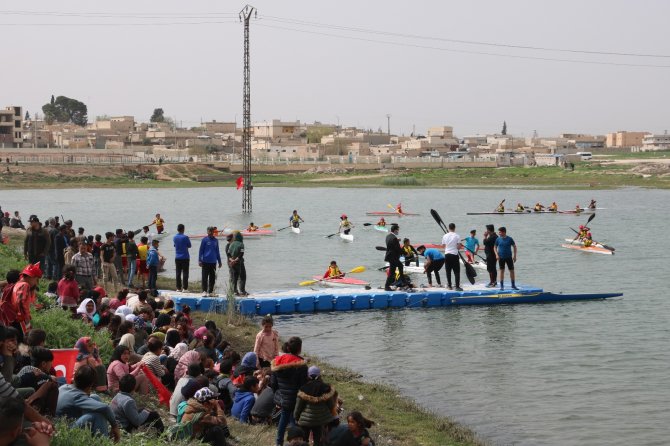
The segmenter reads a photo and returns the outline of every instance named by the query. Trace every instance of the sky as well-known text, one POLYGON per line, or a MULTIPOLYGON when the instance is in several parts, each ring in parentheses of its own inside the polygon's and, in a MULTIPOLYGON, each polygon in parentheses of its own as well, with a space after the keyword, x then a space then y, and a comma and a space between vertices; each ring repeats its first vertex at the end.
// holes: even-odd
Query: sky
MULTIPOLYGON (((504 120, 509 133, 516 135, 575 133, 603 134, 619 130, 661 132, 669 128, 670 81, 670 1, 589 0, 552 2, 532 0, 352 1, 261 0, 253 3, 258 15, 250 21, 252 123, 273 120, 329 123, 373 129, 386 129, 389 114, 392 134, 424 134, 430 126, 450 125, 458 136, 500 132, 504 120)), ((53 95, 71 97, 88 104, 89 122, 99 115, 133 115, 137 121, 147 121, 157 106, 184 126, 197 126, 202 121, 236 121, 242 125, 243 27, 237 15, 246 4, 208 0, 189 1, 159 0, 93 2, 89 0, 0 2, 0 27, 3 37, 0 47, 0 106, 20 105, 34 115, 53 95)))

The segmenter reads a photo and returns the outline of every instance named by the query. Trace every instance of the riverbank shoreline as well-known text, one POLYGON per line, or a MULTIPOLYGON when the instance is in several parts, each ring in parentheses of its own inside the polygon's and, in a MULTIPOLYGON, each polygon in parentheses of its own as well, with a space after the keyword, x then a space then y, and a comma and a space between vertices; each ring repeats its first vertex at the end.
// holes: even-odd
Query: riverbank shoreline
MULTIPOLYGON (((332 365, 316 356, 310 356, 309 361, 321 367, 324 380, 334 386, 344 401, 345 412, 359 410, 377 423, 372 432, 378 444, 411 446, 428 445, 471 445, 476 446, 488 444, 468 428, 452 421, 447 417, 440 416, 422 407, 410 399, 401 395, 397 388, 381 383, 365 381, 359 373, 332 365)), ((255 321, 239 315, 233 315, 195 312, 194 316, 197 322, 213 320, 222 331, 222 336, 241 352, 252 351, 256 333, 260 329, 255 321)), ((231 421, 231 428, 240 439, 239 445, 273 444, 276 430, 274 426, 257 426, 243 425, 231 421)), ((8 269, 21 267, 20 255, 3 255, 0 261, 0 272, 3 277, 8 269)), ((22 252, 22 230, 10 230, 9 243, 5 247, 16 252, 22 252)), ((170 288, 175 286, 174 279, 159 274, 159 286, 170 288)), ((314 351, 315 347, 305 343, 305 350, 314 351)), ((46 289, 46 281, 42 281, 41 289, 46 289)), ((284 337, 291 334, 284 333, 284 337)))
MULTIPOLYGON (((568 189, 613 189, 625 187, 636 187, 670 189, 670 164, 663 160, 623 158, 597 162, 578 162, 574 170, 557 167, 502 167, 358 170, 348 169, 345 164, 331 170, 286 173, 252 172, 253 187, 373 187, 396 188, 457 188, 466 187, 489 188, 545 188, 568 189)), ((6 171, 0 172, 0 189, 17 189, 48 188, 52 189, 89 188, 182 188, 205 187, 235 187, 235 180, 240 175, 214 163, 173 163, 138 165, 55 165, 21 164, 17 166, 6 166, 6 171)))

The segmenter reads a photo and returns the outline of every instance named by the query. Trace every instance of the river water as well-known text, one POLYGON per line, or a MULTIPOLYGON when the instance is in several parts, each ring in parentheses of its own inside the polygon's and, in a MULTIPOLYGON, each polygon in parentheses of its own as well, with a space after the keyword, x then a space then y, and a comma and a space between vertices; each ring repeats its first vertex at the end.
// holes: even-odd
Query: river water
MULTIPOLYGON (((528 305, 279 316, 276 325, 282 336, 302 336, 305 352, 360 372, 365 378, 392 384, 424 406, 461 422, 495 444, 544 445, 667 445, 670 392, 668 366, 670 362, 670 305, 667 293, 668 239, 663 236, 670 199, 669 191, 630 189, 606 191, 438 189, 258 188, 253 193, 254 212, 250 215, 241 214, 241 193, 232 189, 204 188, 200 189, 90 189, 1 191, 0 203, 5 211, 20 210, 23 216, 63 215, 94 234, 121 227, 132 230, 150 222, 157 211, 163 215, 170 231, 183 222, 189 234, 202 233, 207 225, 243 227, 252 219, 258 225, 271 223, 275 229, 286 225, 292 209, 298 209, 305 220, 300 236, 285 230, 275 236, 246 241, 249 291, 287 288, 324 271, 332 258, 345 270, 364 264, 369 270, 358 276, 381 286, 384 276, 375 269, 383 265, 383 254, 373 248, 383 244, 384 234, 361 225, 376 219, 364 216, 367 210, 387 210, 387 204, 401 201, 406 212, 420 212, 418 217, 386 218, 400 223, 402 236, 418 242, 438 242, 442 233, 429 215, 429 208, 437 208, 445 222, 455 222, 462 237, 475 227, 480 237, 486 224, 505 225, 518 246, 517 281, 557 292, 623 292, 625 297, 601 301, 528 305), (602 209, 590 225, 595 238, 618 248, 614 256, 579 253, 560 248, 564 238, 573 236, 571 230, 586 222, 587 216, 553 215, 465 216, 466 212, 491 210, 505 197, 507 205, 557 202, 564 209, 596 197, 602 209), (344 211, 356 225, 354 244, 323 236, 337 231, 339 217, 344 211)), ((172 259, 172 244, 167 240, 160 246, 163 254, 172 259)), ((198 268, 192 266, 191 275, 197 290, 198 268)), ((223 290, 225 276, 217 282, 223 290)))

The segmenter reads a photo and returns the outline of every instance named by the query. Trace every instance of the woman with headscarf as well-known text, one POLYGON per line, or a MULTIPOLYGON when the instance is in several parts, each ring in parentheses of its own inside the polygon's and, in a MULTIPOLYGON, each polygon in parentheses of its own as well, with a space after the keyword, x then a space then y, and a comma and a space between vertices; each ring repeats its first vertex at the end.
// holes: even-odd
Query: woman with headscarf
POLYGON ((125 305, 121 305, 115 310, 115 314, 120 316, 125 319, 127 315, 132 314, 133 314, 133 312, 131 308, 125 305))
POLYGON ((89 337, 81 337, 76 343, 74 348, 79 350, 74 367, 73 376, 82 365, 87 365, 93 368, 96 373, 96 391, 103 392, 107 390, 106 374, 106 370, 99 355, 99 353, 96 343, 89 337))
POLYGON ((80 304, 76 311, 78 316, 85 322, 91 325, 96 326, 99 321, 99 315, 97 314, 96 307, 95 303, 92 298, 85 298, 80 304))
POLYGON ((183 354, 180 359, 179 359, 174 371, 175 382, 177 381, 186 374, 189 364, 194 363, 198 363, 203 364, 206 358, 204 354, 191 350, 183 354))
POLYGON ((248 296, 246 289, 246 271, 244 261, 244 248, 243 237, 240 232, 236 232, 233 237, 233 241, 228 248, 229 259, 228 261, 231 273, 230 282, 236 296, 248 296))
POLYGON ((107 379, 109 390, 115 392, 119 391, 119 382, 122 377, 128 374, 133 375, 136 379, 136 386, 135 390, 143 394, 148 394, 149 382, 145 375, 141 371, 140 363, 130 366, 128 362, 131 353, 128 347, 119 344, 115 349, 112 355, 110 364, 107 370, 107 379))

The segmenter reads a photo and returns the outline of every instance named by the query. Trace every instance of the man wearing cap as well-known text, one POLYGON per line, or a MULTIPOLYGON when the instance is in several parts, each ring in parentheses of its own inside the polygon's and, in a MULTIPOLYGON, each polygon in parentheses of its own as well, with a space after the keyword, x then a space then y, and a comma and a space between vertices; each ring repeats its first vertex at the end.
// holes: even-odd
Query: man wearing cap
POLYGON ((83 290, 92 290, 96 284, 95 269, 95 263, 92 255, 88 251, 88 245, 84 242, 80 242, 78 248, 79 248, 78 253, 73 256, 72 263, 76 270, 75 278, 77 282, 83 290))
POLYGON ((39 263, 40 268, 44 268, 45 259, 50 247, 50 238, 48 233, 42 226, 38 218, 34 215, 30 217, 30 226, 26 231, 26 236, 24 242, 24 257, 31 263, 39 263))
POLYGON ((400 259, 402 254, 402 250, 398 236, 399 229, 399 225, 394 223, 391 226, 389 234, 386 237, 386 252, 385 259, 389 264, 388 274, 384 289, 387 291, 392 291, 390 286, 396 279, 396 271, 399 271, 401 279, 403 275, 403 265, 400 259))
POLYGON ((488 288, 492 288, 497 286, 497 265, 495 251, 495 246, 497 235, 493 224, 487 224, 483 240, 484 250, 486 257, 487 270, 491 281, 485 286, 488 288))
POLYGON ((42 271, 39 264, 29 264, 22 271, 18 282, 14 286, 11 299, 11 306, 16 315, 14 321, 10 324, 19 331, 18 341, 22 342, 25 334, 31 327, 31 316, 30 307, 36 300, 36 291, 39 280, 42 276, 42 271))

